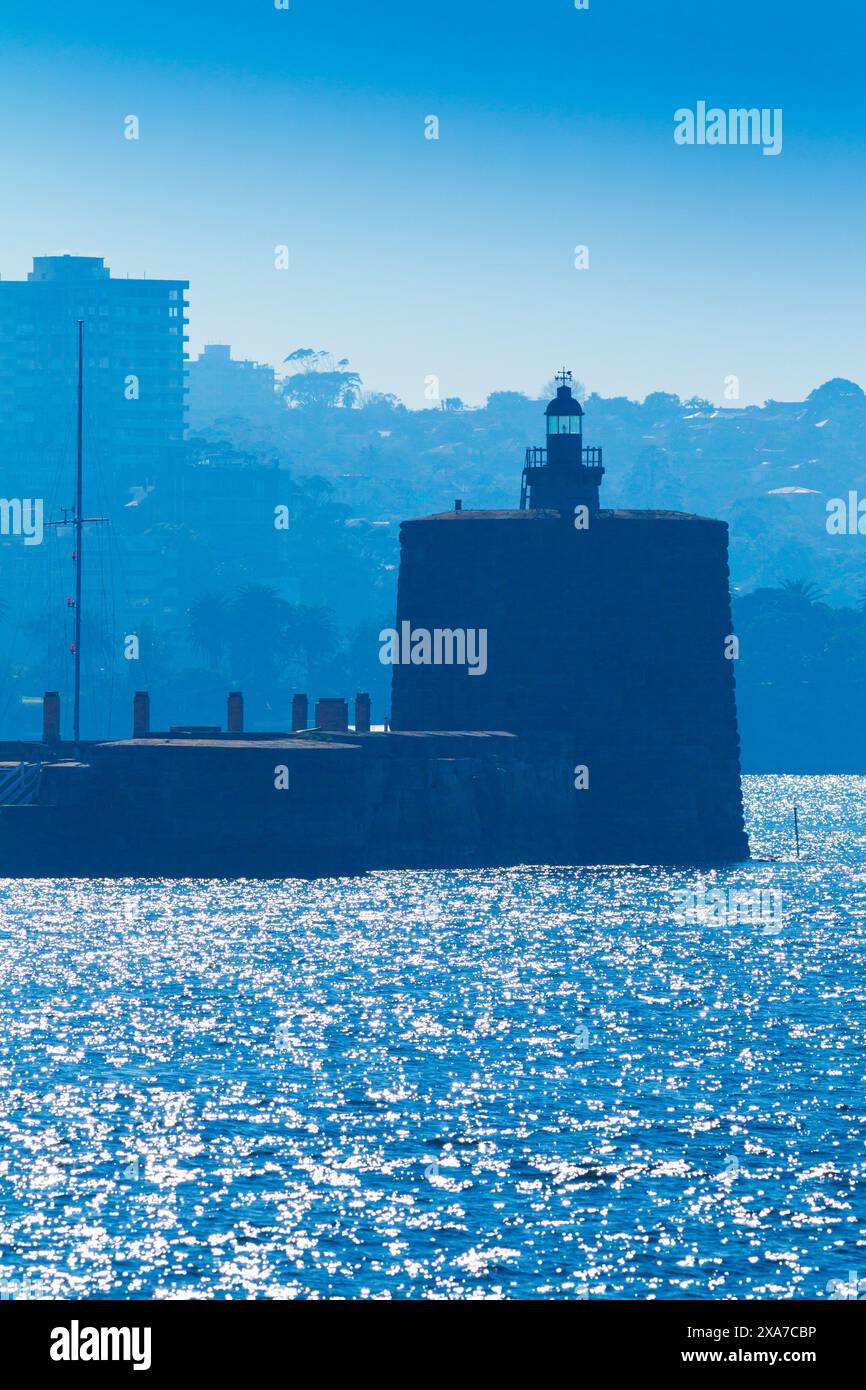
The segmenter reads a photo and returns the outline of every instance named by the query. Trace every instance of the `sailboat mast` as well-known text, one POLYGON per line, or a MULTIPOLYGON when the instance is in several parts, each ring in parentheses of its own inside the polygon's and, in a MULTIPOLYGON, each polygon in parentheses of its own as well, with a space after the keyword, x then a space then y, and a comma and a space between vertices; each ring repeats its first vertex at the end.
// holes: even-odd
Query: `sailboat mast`
POLYGON ((78 319, 78 380, 77 403, 77 458, 75 524, 75 611, 73 740, 77 750, 80 740, 81 632, 83 503, 83 321, 78 319))

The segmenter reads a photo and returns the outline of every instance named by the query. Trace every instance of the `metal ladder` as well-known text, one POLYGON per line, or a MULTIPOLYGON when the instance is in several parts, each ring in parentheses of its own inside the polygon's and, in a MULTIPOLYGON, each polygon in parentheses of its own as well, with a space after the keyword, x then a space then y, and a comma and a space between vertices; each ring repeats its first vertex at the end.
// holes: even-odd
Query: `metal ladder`
POLYGON ((0 806, 21 806, 34 804, 37 799, 42 769, 41 765, 22 762, 3 773, 0 773, 0 806))

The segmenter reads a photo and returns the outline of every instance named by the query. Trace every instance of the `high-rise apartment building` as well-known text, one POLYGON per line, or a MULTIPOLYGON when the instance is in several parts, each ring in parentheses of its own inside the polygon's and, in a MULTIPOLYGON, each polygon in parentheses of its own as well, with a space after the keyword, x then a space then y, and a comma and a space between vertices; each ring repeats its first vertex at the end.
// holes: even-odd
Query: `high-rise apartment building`
POLYGON ((77 320, 84 322, 84 432, 88 495, 113 511, 127 502, 136 488, 165 477, 178 453, 184 433, 187 282, 112 277, 102 258, 64 255, 37 257, 26 281, 0 280, 0 465, 4 496, 43 496, 51 507, 68 503, 74 474, 77 370, 77 320))
POLYGON ((229 345, 208 344, 201 355, 189 363, 189 406, 188 421, 190 428, 206 430, 219 422, 239 418, 249 424, 263 426, 274 424, 277 414, 277 398, 275 394, 275 372, 273 367, 253 361, 233 359, 229 345))

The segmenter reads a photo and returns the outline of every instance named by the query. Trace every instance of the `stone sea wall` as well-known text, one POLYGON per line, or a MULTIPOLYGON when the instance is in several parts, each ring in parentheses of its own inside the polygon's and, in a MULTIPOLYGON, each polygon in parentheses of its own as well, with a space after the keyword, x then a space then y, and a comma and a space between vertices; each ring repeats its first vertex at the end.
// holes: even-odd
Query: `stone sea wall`
MULTIPOLYGON (((704 860, 706 847, 694 834, 701 821, 693 804, 667 796, 660 816, 642 802, 611 804, 603 783, 575 789, 573 738, 487 733, 324 734, 313 731, 273 741, 146 739, 92 746, 83 760, 44 765, 36 805, 0 807, 0 875, 24 877, 85 876, 251 877, 340 876, 375 869, 476 867, 525 863, 670 862, 670 828, 676 828, 683 861, 704 860)), ((731 835, 732 857, 742 857, 742 843, 731 835)))

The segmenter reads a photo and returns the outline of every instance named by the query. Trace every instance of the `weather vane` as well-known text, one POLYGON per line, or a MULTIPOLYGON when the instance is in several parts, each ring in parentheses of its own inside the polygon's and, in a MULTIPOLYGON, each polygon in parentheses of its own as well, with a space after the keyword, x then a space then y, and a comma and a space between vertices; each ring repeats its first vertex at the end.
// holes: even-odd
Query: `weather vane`
POLYGON ((572 372, 566 368, 562 368, 556 375, 556 380, 563 385, 569 385, 572 381, 572 372))

